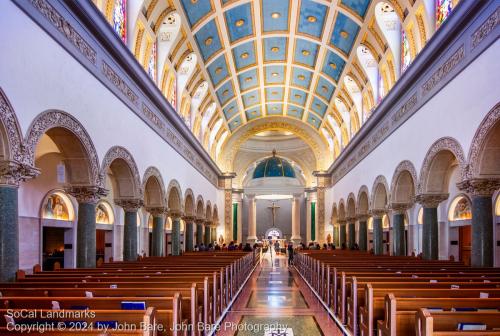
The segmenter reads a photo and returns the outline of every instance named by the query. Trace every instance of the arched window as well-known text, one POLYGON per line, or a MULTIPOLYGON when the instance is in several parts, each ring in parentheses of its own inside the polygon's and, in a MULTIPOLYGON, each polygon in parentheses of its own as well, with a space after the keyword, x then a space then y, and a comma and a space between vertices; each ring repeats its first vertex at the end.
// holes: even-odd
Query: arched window
POLYGON ((177 111, 177 79, 176 75, 174 71, 172 71, 169 76, 167 96, 168 101, 174 109, 175 110, 177 111))
POLYGON ((363 112, 362 101, 361 89, 354 80, 351 76, 347 75, 345 76, 344 77, 344 83, 353 101, 358 115, 358 119, 360 120, 360 124, 364 121, 362 115, 363 112))
POLYGON ((126 0, 114 0, 114 4, 112 16, 112 21, 113 27, 115 31, 120 37, 125 44, 126 42, 126 0))
POLYGON ((217 143, 215 153, 215 158, 217 159, 220 153, 221 147, 228 135, 228 131, 225 131, 220 138, 217 143))
POLYGON ((190 78, 194 71, 197 62, 197 58, 195 54, 191 53, 192 54, 187 55, 181 64, 180 68, 179 69, 177 85, 178 85, 177 89, 178 91, 177 92, 178 96, 182 95, 185 87, 190 78))
POLYGON ((148 73, 151 78, 156 82, 157 76, 157 69, 156 71, 157 63, 157 45, 156 40, 152 45, 150 56, 148 64, 148 73))
POLYGON ((347 108, 343 102, 343 101, 336 97, 335 101, 335 105, 338 111, 339 111, 343 121, 343 124, 340 126, 344 125, 347 132, 347 139, 343 139, 343 146, 347 145, 347 142, 350 140, 351 136, 351 119, 350 114, 347 108))
POLYGON ((379 72, 378 71, 377 78, 378 94, 377 103, 380 103, 384 96, 385 96, 385 92, 384 81, 381 73, 379 72))
POLYGON ((395 65, 395 69, 400 69, 400 58, 397 56, 400 55, 401 43, 401 24, 400 20, 393 7, 387 3, 381 2, 376 5, 375 10, 375 15, 376 21, 386 40, 391 50, 394 57, 395 65))
POLYGON ((216 108, 216 104, 215 103, 211 103, 213 104, 209 105, 204 114, 201 125, 200 130, 199 139, 203 139, 205 134, 204 134, 208 124, 212 117, 214 113, 216 108))
POLYGON ((436 28, 439 28, 444 22, 451 13, 454 5, 452 0, 436 0, 436 28))
POLYGON ((357 56, 360 62, 362 67, 366 74, 371 85, 373 92, 373 100, 377 102, 378 96, 378 77, 379 73, 377 61, 376 62, 375 58, 368 48, 364 45, 360 45, 357 49, 357 56))
POLYGON ((215 124, 212 129, 210 134, 208 146, 208 150, 210 150, 211 147, 212 149, 213 142, 219 130, 222 125, 223 121, 222 119, 219 119, 215 124))
POLYGON ((340 145, 340 150, 342 150, 344 148, 345 144, 343 143, 341 134, 340 125, 338 125, 337 121, 330 115, 328 115, 327 118, 328 121, 335 134, 336 138, 337 138, 340 145))
POLYGON ((329 145, 330 152, 331 150, 332 152, 334 148, 334 144, 333 139, 328 130, 323 127, 321 130, 322 133, 326 139, 329 145))
POLYGON ((408 38, 404 29, 401 29, 401 73, 403 73, 407 68, 410 65, 411 61, 410 46, 408 38))

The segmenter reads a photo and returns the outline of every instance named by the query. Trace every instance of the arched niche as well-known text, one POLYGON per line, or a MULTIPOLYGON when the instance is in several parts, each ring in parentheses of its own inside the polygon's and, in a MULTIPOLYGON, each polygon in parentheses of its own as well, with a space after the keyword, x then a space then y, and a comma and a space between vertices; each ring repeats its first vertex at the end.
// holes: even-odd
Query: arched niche
POLYGON ((364 120, 363 119, 363 111, 362 100, 361 87, 352 76, 348 75, 344 75, 344 84, 354 104, 360 125, 361 125, 364 120))
POLYGON ((65 221, 75 221, 75 213, 73 205, 70 198, 64 191, 60 190, 55 190, 50 192, 45 196, 41 205, 40 212, 42 219, 58 220, 65 221))
POLYGON ((388 201, 388 191, 387 182, 384 176, 379 175, 376 179, 373 186, 372 191, 372 210, 377 210, 386 209, 388 201))
POLYGON ((453 199, 453 200, 450 204, 448 212, 448 219, 450 222, 468 220, 472 220, 471 204, 470 200, 464 195, 459 195, 453 199))
POLYGON ((143 178, 144 202, 145 208, 162 207, 167 207, 165 194, 166 193, 163 179, 159 170, 155 167, 148 167, 145 172, 143 178))
POLYGON ((97 203, 96 208, 96 224, 102 224, 113 225, 114 223, 114 213, 113 209, 109 203, 106 201, 102 200, 97 203))
POLYGON ((196 214, 195 202, 194 195, 193 191, 189 188, 185 190, 184 209, 184 214, 187 216, 195 216, 196 214))

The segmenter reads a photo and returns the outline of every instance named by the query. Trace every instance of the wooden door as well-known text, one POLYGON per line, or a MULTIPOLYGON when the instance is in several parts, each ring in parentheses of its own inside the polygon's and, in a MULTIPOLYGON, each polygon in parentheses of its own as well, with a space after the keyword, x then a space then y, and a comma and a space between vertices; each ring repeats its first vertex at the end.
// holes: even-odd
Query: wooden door
POLYGON ((470 266, 471 252, 471 225, 466 225, 468 226, 463 226, 459 227, 459 260, 464 262, 464 264, 470 266))
POLYGON ((105 235, 106 231, 104 230, 97 229, 96 232, 96 260, 97 262, 100 258, 101 259, 100 263, 104 262, 105 252, 105 235))

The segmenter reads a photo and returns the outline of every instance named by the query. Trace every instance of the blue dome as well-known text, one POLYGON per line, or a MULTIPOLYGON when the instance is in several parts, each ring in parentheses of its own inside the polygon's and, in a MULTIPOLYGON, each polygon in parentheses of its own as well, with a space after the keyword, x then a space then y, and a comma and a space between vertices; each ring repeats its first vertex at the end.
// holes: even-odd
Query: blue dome
POLYGON ((261 178, 266 177, 282 177, 295 178, 296 176, 295 172, 292 166, 288 161, 274 155, 271 157, 267 158, 259 163, 255 169, 253 173, 253 179, 261 178))

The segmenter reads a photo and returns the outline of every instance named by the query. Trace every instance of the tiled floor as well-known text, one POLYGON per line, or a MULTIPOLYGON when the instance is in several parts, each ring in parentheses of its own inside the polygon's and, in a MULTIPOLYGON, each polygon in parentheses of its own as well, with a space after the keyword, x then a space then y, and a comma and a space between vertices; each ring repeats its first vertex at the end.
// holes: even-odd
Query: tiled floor
POLYGON ((224 336, 301 336, 342 335, 342 334, 321 304, 293 268, 287 267, 287 260, 285 256, 277 256, 273 254, 271 263, 271 255, 265 254, 263 260, 247 283, 221 325, 217 335, 224 336))

